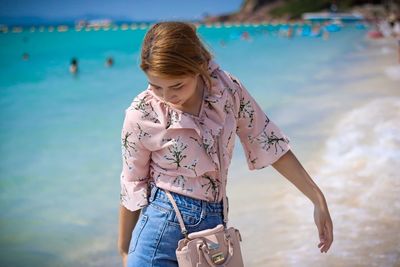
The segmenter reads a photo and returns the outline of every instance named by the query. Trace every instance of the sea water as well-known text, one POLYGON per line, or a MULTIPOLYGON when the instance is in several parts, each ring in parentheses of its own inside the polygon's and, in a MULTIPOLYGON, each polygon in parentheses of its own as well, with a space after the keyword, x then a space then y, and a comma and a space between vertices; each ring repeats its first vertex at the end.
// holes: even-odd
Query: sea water
MULTIPOLYGON (((371 59, 379 58, 383 55, 366 54, 370 45, 364 40, 365 32, 349 24, 339 32, 332 33, 328 39, 296 36, 292 38, 284 37, 272 26, 216 28, 201 27, 197 30, 221 67, 239 78, 264 110, 289 137, 294 152, 322 189, 330 205, 337 238, 328 255, 318 255, 317 229, 312 219, 312 204, 271 168, 249 173, 239 140, 237 140, 230 172, 231 221, 243 231, 246 266, 326 266, 394 266, 399 263, 399 241, 392 237, 400 231, 399 200, 400 184, 394 167, 399 163, 399 96, 393 84, 366 66, 371 59), (244 30, 249 33, 250 39, 240 38, 244 30)), ((117 239, 121 160, 120 133, 125 110, 136 95, 147 87, 146 77, 139 69, 140 47, 146 29, 124 30, 97 31, 35 32, 8 33, 0 35, 0 112, 1 120, 0 143, 0 186, 1 206, 0 266, 117 266, 121 263, 117 250, 117 239), (79 70, 76 76, 67 71, 72 57, 78 58, 79 70), (104 65, 110 55, 116 63, 110 68, 104 65), (23 53, 29 53, 29 60, 22 60, 23 53)))

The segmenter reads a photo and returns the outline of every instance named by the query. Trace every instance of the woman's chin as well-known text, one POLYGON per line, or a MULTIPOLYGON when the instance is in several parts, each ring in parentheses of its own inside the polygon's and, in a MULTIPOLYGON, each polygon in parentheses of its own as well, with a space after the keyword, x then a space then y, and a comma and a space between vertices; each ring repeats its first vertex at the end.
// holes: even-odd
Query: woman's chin
POLYGON ((173 105, 179 105, 181 101, 180 100, 178 101, 173 102, 171 100, 169 103, 173 105))

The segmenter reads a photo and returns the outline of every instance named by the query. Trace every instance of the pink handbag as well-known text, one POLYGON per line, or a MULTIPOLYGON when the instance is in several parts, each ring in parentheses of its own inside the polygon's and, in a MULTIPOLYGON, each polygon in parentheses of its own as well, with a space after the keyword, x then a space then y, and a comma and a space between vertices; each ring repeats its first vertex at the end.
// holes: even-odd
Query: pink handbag
MULTIPOLYGON (((169 191, 166 190, 166 194, 173 206, 179 221, 182 233, 185 237, 178 242, 178 247, 176 251, 177 260, 180 267, 215 267, 219 266, 224 267, 242 267, 244 266, 240 247, 241 237, 239 230, 233 227, 225 228, 223 224, 219 224, 214 228, 188 234, 181 215, 175 201, 169 191)), ((225 183, 225 174, 222 156, 222 143, 220 139, 222 138, 222 131, 219 137, 219 156, 222 191, 223 195, 223 213, 225 225, 227 225, 228 220, 227 216, 228 210, 225 183)))

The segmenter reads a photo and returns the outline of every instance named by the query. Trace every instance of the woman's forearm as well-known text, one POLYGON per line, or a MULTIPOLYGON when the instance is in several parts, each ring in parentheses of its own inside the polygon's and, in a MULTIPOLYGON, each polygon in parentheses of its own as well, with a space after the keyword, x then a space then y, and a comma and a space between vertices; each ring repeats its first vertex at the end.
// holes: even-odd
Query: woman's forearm
POLYGON ((128 253, 129 246, 131 237, 131 234, 138 220, 140 213, 141 210, 137 210, 133 212, 129 210, 122 205, 120 205, 119 218, 119 226, 118 245, 119 253, 120 253, 122 257, 123 255, 128 253))
POLYGON ((286 178, 293 184, 306 196, 311 200, 314 205, 326 205, 326 201, 324 196, 320 189, 314 182, 298 160, 295 156, 291 150, 290 150, 276 161, 272 165, 278 172, 286 178))

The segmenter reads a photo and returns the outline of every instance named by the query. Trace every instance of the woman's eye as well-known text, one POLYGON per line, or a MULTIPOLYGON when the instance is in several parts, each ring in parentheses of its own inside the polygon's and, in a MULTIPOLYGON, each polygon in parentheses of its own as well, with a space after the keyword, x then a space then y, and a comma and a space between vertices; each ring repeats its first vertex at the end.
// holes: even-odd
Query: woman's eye
MULTIPOLYGON (((161 90, 163 88, 159 87, 152 86, 153 89, 159 91, 157 90, 161 90)), ((180 86, 178 87, 172 88, 172 90, 179 90, 184 86, 180 86)))

